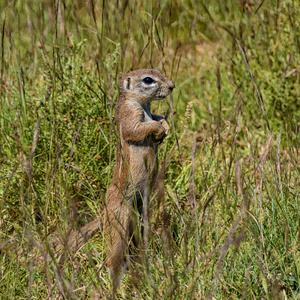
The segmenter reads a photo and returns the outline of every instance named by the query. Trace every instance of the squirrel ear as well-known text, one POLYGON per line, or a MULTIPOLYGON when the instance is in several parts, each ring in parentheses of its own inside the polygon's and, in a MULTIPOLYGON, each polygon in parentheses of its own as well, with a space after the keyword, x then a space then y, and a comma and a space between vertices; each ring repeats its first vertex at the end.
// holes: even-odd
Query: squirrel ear
POLYGON ((124 81, 124 85, 125 89, 130 90, 131 86, 131 78, 130 77, 126 78, 126 80, 124 81))

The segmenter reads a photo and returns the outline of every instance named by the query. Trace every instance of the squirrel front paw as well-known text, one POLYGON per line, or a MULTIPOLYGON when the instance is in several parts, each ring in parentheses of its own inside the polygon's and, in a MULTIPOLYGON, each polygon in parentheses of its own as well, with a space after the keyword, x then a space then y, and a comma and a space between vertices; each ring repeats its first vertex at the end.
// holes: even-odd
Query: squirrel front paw
POLYGON ((162 119, 159 121, 164 128, 165 130, 165 135, 167 135, 170 129, 170 127, 165 119, 162 119))
POLYGON ((154 139, 156 143, 160 144, 166 136, 170 128, 168 124, 165 119, 161 119, 160 121, 157 121, 158 127, 157 125, 157 130, 154 135, 154 139))
POLYGON ((155 140, 158 140, 162 138, 165 134, 165 129, 163 125, 159 122, 157 122, 156 125, 156 129, 154 135, 155 140))

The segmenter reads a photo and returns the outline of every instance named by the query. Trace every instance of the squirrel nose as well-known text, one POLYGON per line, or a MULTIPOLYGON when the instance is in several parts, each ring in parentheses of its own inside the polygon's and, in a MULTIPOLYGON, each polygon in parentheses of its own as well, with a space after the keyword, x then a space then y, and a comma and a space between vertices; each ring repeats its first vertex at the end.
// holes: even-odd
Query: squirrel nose
POLYGON ((175 85, 172 81, 169 87, 169 90, 172 91, 174 89, 175 85))

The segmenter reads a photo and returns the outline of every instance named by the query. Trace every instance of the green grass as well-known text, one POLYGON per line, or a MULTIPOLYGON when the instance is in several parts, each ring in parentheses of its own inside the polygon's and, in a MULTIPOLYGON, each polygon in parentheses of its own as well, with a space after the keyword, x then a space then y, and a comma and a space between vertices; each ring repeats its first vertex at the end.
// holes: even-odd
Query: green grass
POLYGON ((125 299, 300 299, 300 152, 299 147, 300 87, 300 6, 297 1, 178 1, 49 1, 1 1, 0 8, 0 279, 0 299, 107 299, 111 293, 112 284, 104 263, 106 243, 100 232, 75 255, 66 249, 56 254, 52 246, 53 234, 65 238, 71 229, 77 229, 100 215, 105 205, 105 193, 112 177, 117 139, 114 133, 114 111, 118 96, 119 76, 132 69, 156 67, 175 82, 176 87, 169 99, 153 105, 155 113, 164 115, 169 111, 168 121, 172 130, 159 149, 160 167, 165 163, 164 182, 152 196, 147 246, 141 254, 143 263, 134 260, 119 286, 118 297, 125 299))

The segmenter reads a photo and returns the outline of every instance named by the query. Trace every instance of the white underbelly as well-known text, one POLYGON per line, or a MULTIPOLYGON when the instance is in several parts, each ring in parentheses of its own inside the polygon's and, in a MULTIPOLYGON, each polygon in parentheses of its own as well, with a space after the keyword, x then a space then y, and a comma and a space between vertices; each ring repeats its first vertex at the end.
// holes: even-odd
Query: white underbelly
POLYGON ((150 112, 150 115, 144 110, 143 109, 144 113, 144 122, 154 121, 153 120, 150 112))

